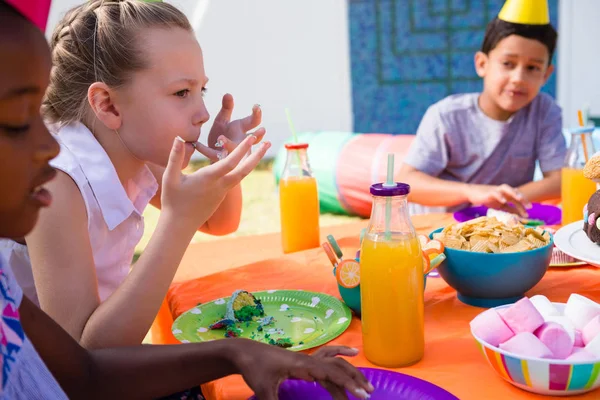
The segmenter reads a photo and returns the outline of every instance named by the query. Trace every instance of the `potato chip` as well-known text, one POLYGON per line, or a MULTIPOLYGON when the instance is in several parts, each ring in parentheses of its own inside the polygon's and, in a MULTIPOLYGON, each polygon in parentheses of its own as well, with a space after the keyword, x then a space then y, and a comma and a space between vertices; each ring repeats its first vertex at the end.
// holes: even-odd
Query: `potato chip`
POLYGON ((511 233, 506 233, 502 236, 500 241, 505 243, 506 245, 511 246, 517 243, 522 239, 521 235, 517 235, 516 233, 510 232, 511 233))
POLYGON ((459 237, 450 237, 446 236, 445 238, 442 238, 442 242, 443 242, 445 247, 457 249, 461 249, 462 245, 462 242, 457 238, 459 237))
POLYGON ((532 228, 527 228, 522 225, 508 225, 500 221, 494 217, 480 217, 470 221, 446 226, 440 233, 434 235, 435 238, 443 242, 445 246, 449 248, 465 250, 475 252, 500 253, 521 252, 543 247, 549 243, 551 238, 549 233, 540 227, 532 228))
POLYGON ((495 244, 491 242, 488 242, 488 248, 489 252, 494 253, 499 253, 500 251, 500 247, 495 244))
POLYGON ((479 241, 479 242, 472 244, 471 249, 470 251, 475 252, 487 252, 488 246, 486 241, 479 241))
POLYGON ((521 252, 533 249, 533 245, 526 240, 521 240, 515 244, 504 249, 502 253, 508 253, 521 252))

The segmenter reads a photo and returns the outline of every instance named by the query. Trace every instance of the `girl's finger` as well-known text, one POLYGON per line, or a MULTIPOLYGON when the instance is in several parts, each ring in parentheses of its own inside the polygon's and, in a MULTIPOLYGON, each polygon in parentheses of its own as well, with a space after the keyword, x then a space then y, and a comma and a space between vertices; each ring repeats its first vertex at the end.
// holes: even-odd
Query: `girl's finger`
MULTIPOLYGON (((227 175, 239 166, 240 163, 244 157, 250 150, 256 139, 253 135, 249 135, 225 158, 219 162, 207 167, 211 169, 212 173, 219 177, 223 177, 227 175)), ((246 163, 252 156, 243 161, 246 163)))
POLYGON ((215 118, 214 123, 221 123, 225 124, 229 123, 234 107, 234 100, 232 95, 227 93, 223 96, 222 101, 222 107, 221 109, 215 118))
MULTIPOLYGON (((257 148, 260 148, 256 152, 250 155, 244 160, 235 167, 235 169, 228 173, 225 178, 228 179, 228 184, 234 186, 238 183, 253 170, 264 156, 272 144, 269 142, 264 142, 257 148)), ((240 145, 236 150, 240 149, 240 145)))
POLYGON ((249 134, 253 134, 257 139, 255 144, 258 143, 260 143, 266 133, 266 129, 264 127, 260 127, 262 128, 259 128, 253 132, 249 133, 249 134))
POLYGON ((224 136, 220 136, 217 141, 216 145, 217 149, 223 149, 229 153, 233 152, 233 151, 236 147, 236 143, 230 140, 226 137, 224 136))
POLYGON ((164 178, 172 182, 178 182, 181 178, 181 172, 185 156, 185 148, 184 150, 185 142, 180 138, 178 137, 174 139, 173 145, 171 150, 166 168, 164 174, 164 178))
POLYGON ((321 348, 312 354, 313 357, 320 358, 325 358, 334 357, 339 355, 352 357, 358 355, 359 351, 357 349, 344 346, 326 346, 321 348))
POLYGON ((252 110, 252 114, 240 120, 243 131, 247 132, 257 127, 261 123, 262 119, 262 111, 259 104, 254 105, 252 110))
POLYGON ((206 146, 199 142, 195 142, 194 145, 195 149, 200 153, 206 157, 212 162, 216 162, 220 159, 219 157, 220 152, 221 154, 221 150, 215 149, 209 148, 211 147, 206 146))

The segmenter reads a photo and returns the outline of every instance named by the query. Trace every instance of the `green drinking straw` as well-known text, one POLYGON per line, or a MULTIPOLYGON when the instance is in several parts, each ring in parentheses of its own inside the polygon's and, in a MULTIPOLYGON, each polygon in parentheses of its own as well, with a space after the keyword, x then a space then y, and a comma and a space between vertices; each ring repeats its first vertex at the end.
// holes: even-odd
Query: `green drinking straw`
POLYGON ((290 130, 292 133, 294 140, 295 143, 298 143, 298 140, 295 128, 291 118, 291 116, 289 108, 285 108, 285 112, 287 117, 288 123, 290 130))
MULTIPOLYGON (((393 152, 388 154, 387 171, 387 176, 386 183, 383 184, 384 187, 395 187, 396 185, 394 181, 394 162, 395 160, 393 152)), ((385 237, 388 242, 391 238, 391 227, 390 229, 391 221, 391 197, 388 196, 386 199, 385 228, 385 237)))
MULTIPOLYGON (((291 114, 289 108, 285 108, 286 118, 287 116, 288 123, 290 130, 292 133, 294 141, 294 143, 298 144, 298 139, 295 128, 293 122, 291 118, 291 114)), ((302 167, 301 162, 300 156, 298 152, 299 151, 294 151, 296 162, 298 163, 299 167, 302 167)))

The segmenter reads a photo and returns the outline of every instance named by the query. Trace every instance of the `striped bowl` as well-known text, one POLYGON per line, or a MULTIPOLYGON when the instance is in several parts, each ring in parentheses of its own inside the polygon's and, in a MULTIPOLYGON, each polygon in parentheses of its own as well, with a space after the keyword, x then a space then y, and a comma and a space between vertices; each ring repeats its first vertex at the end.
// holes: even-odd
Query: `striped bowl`
MULTIPOLYGON (((600 386, 600 358, 592 362, 588 361, 572 362, 571 361, 524 357, 502 350, 487 343, 478 337, 471 331, 484 357, 494 370, 506 381, 524 390, 544 395, 559 396, 564 396, 580 394, 594 390, 600 386)), ((560 311, 564 311, 565 303, 553 303, 560 311)), ((497 310, 511 306, 511 305, 496 307, 497 310)))

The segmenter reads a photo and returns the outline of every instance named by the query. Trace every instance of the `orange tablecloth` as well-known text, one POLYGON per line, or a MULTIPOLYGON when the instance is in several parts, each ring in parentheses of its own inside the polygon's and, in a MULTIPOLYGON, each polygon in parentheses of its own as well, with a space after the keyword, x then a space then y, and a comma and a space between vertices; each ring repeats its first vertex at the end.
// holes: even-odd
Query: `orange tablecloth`
MULTIPOLYGON (((456 292, 445 284, 441 278, 428 278, 425 296, 425 325, 426 339, 425 356, 422 361, 413 366, 398 371, 424 379, 444 388, 462 399, 517 399, 544 398, 518 389, 502 380, 487 364, 469 333, 469 321, 483 310, 462 304, 456 297, 456 292)), ((205 277, 173 284, 167 296, 168 307, 164 311, 163 329, 168 329, 171 319, 199 303, 230 295, 235 290, 241 288, 252 291, 275 289, 301 289, 327 293, 340 298, 331 267, 324 253, 319 249, 257 260, 253 252, 262 251, 269 245, 275 245, 273 237, 257 237, 255 242, 220 255, 226 260, 230 254, 245 252, 251 263, 235 269, 224 271, 205 277)), ((568 269, 552 269, 528 295, 544 294, 553 301, 564 302, 573 291, 600 302, 600 270, 589 267, 568 269)), ((232 376, 204 386, 203 390, 209 399, 247 399, 252 393, 239 376, 232 376)), ((363 223, 332 229, 342 246, 349 254, 358 247, 358 231, 363 223)), ((354 317, 348 330, 332 342, 362 349, 360 320, 354 317)), ((414 222, 418 230, 427 231, 449 222, 449 216, 438 216, 415 217, 414 222)), ((180 276, 190 277, 193 273, 186 255, 180 276)), ((361 355, 348 360, 358 366, 373 366, 361 355)), ((578 399, 600 399, 600 393, 596 391, 586 395, 574 396, 578 399)), ((190 250, 190 256, 202 264, 199 246, 190 250)))

